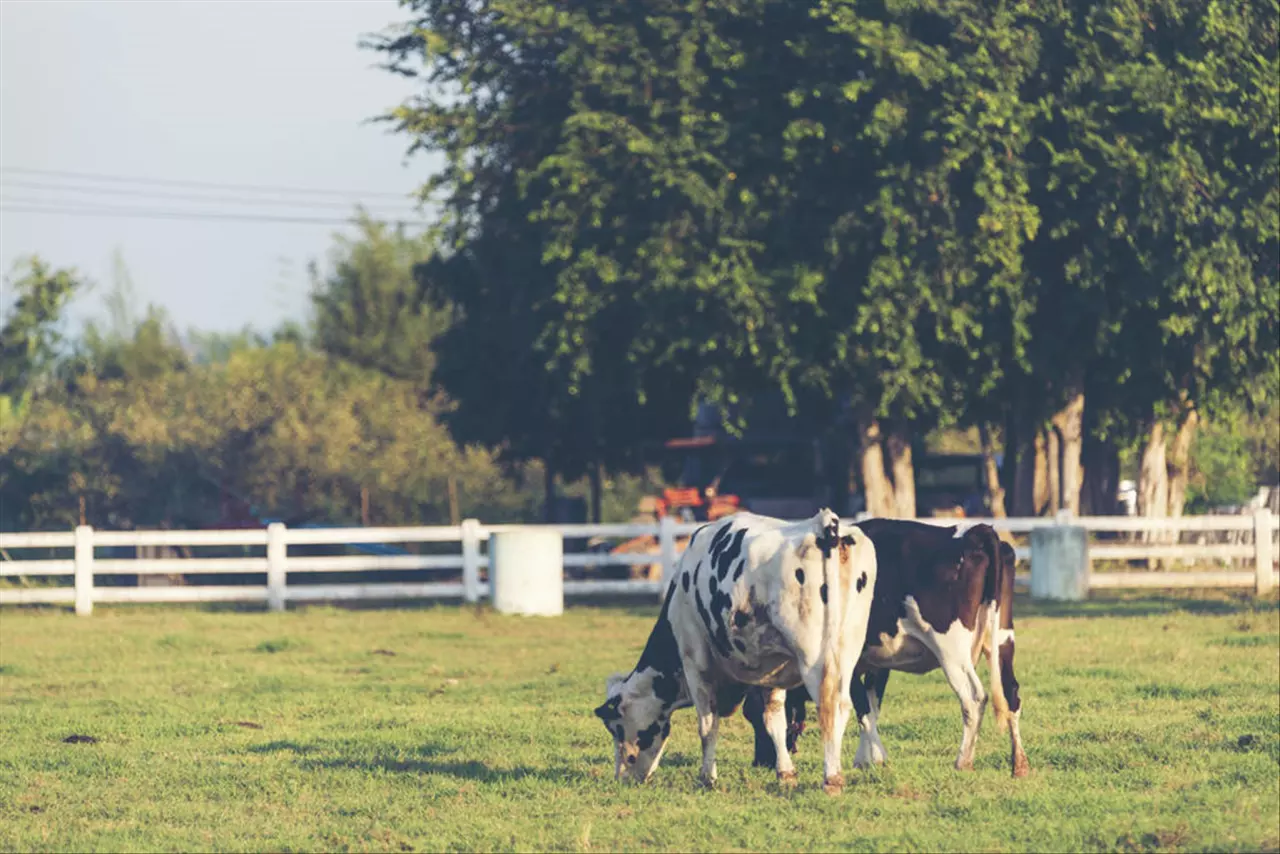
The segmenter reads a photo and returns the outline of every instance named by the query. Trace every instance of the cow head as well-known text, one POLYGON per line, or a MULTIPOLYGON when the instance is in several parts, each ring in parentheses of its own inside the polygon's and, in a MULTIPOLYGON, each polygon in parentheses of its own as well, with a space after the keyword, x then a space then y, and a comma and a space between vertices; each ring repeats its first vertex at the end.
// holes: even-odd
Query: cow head
POLYGON ((594 710, 614 739, 615 751, 615 778, 645 782, 657 768, 669 734, 671 705, 662 698, 654 680, 671 678, 649 668, 626 675, 619 674, 609 677, 606 687, 607 700, 594 710))

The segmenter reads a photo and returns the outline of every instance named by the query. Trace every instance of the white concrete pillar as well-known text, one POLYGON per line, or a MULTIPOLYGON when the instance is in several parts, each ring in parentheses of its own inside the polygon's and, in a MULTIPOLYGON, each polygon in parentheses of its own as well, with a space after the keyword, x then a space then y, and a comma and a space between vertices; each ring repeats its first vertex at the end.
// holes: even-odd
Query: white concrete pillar
POLYGON ((564 588, 563 537, 559 532, 530 526, 492 533, 489 546, 491 599, 495 610, 501 613, 546 616, 560 616, 564 609, 564 588))
POLYGON ((1067 525, 1034 528, 1030 533, 1031 559, 1031 576, 1030 591, 1033 598, 1069 601, 1082 601, 1088 596, 1090 565, 1088 547, 1088 532, 1084 527, 1067 525))

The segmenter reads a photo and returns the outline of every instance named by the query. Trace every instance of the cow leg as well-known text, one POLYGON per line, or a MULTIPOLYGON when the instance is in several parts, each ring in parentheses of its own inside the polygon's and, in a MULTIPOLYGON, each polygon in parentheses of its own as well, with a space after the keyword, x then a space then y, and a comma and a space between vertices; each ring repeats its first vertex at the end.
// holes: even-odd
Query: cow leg
POLYGON ((963 725, 962 740, 954 767, 959 770, 972 770, 977 738, 987 699, 976 670, 973 666, 968 648, 961 650, 944 643, 938 657, 945 676, 960 702, 963 725))
POLYGON ((776 758, 776 771, 779 782, 785 785, 794 786, 797 780, 797 775, 790 754, 786 748, 787 730, 786 697, 785 689, 766 689, 764 696, 765 703, 763 714, 764 724, 771 741, 776 758))
POLYGON ((971 770, 978 732, 987 700, 986 694, 974 665, 975 631, 968 629, 957 619, 945 633, 939 633, 924 620, 915 601, 908 596, 906 607, 909 619, 908 631, 929 648, 937 660, 949 684, 960 702, 963 724, 962 742, 954 766, 959 770, 971 770))
POLYGON ((798 752, 798 739, 805 729, 806 715, 805 705, 810 699, 808 692, 802 685, 787 692, 786 711, 788 721, 787 736, 787 749, 789 753, 794 754, 798 752))
POLYGON ((838 794, 843 790, 844 780, 841 770, 841 755, 843 735, 853 711, 853 704, 851 700, 851 687, 852 667, 847 673, 833 674, 838 680, 837 690, 833 693, 836 701, 831 704, 834 708, 825 708, 821 699, 824 695, 821 689, 825 667, 819 665, 808 668, 804 680, 810 695, 818 699, 818 714, 823 747, 824 790, 829 794, 838 794))
POLYGON ((858 716, 860 727, 859 745, 855 754, 854 768, 864 768, 886 762, 886 755, 878 734, 879 697, 887 681, 889 671, 885 670, 871 671, 866 674, 864 683, 860 683, 856 677, 852 680, 851 689, 854 708, 858 716))
POLYGON ((714 787, 717 777, 715 751, 718 738, 719 716, 716 709, 714 692, 701 677, 694 668, 689 667, 690 662, 686 661, 685 674, 686 683, 695 707, 697 718, 699 735, 702 743, 702 762, 700 778, 707 787, 714 787))
POLYGON ((770 689, 752 687, 747 693, 743 706, 743 715, 753 728, 754 744, 753 767, 776 767, 777 763, 776 751, 765 722, 765 709, 770 689))
POLYGON ((1011 768, 1014 777, 1025 777, 1030 773, 1029 763, 1023 748, 1019 727, 1020 711, 1019 686, 1013 671, 1013 661, 1015 645, 1013 629, 994 632, 994 640, 987 648, 988 664, 992 671, 993 681, 998 678, 1004 701, 998 718, 1001 728, 1008 727, 1011 744, 1011 768))

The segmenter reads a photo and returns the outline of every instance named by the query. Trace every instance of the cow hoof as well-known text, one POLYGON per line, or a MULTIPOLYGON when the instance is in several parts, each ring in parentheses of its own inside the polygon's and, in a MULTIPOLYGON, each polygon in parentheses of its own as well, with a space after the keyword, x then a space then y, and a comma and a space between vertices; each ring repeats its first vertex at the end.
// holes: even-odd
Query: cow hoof
POLYGON ((798 775, 796 771, 780 772, 777 773, 777 780, 780 786, 787 788, 795 788, 798 782, 798 775))
POLYGON ((702 787, 708 790, 714 790, 716 786, 716 778, 712 777, 700 776, 699 782, 702 787))
POLYGON ((973 771, 973 764, 972 759, 966 760, 957 759, 955 765, 955 769, 959 771, 973 771))
POLYGON ((1030 772, 1029 762, 1025 756, 1019 756, 1014 762, 1011 775, 1015 778, 1023 778, 1028 776, 1030 772))
POLYGON ((842 775, 838 775, 825 779, 823 789, 826 794, 833 796, 840 795, 843 789, 845 781, 842 775))

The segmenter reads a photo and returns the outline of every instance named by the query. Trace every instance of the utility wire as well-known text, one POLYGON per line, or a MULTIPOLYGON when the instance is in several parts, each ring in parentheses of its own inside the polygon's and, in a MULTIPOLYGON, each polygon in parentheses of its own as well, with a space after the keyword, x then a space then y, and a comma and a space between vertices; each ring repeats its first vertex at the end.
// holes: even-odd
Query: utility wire
MULTIPOLYGON (((358 205, 358 201, 345 202, 323 199, 301 199, 297 200, 283 199, 256 198, 249 196, 206 196, 166 192, 162 190, 142 190, 130 188, 60 185, 62 184, 0 178, 0 191, 9 188, 29 189, 81 194, 171 199, 180 201, 234 204, 257 206, 313 207, 351 209, 358 205)), ((42 203, 77 204, 81 202, 62 199, 25 200, 42 203)), ((411 214, 411 210, 404 213, 411 214)))
POLYGON ((240 184, 124 176, 98 173, 0 166, 0 172, 27 175, 117 183, 243 191, 264 193, 393 198, 404 201, 410 194, 381 191, 361 191, 240 184))
MULTIPOLYGON (((354 219, 229 213, 208 211, 151 210, 111 207, 54 207, 46 205, 35 205, 19 201, 10 201, 0 198, 0 213, 21 213, 78 216, 93 216, 112 219, 137 218, 172 220, 209 220, 243 222, 264 222, 301 224, 352 225, 354 219)), ((398 219, 378 219, 379 222, 398 224, 426 224, 420 220, 398 219)))

